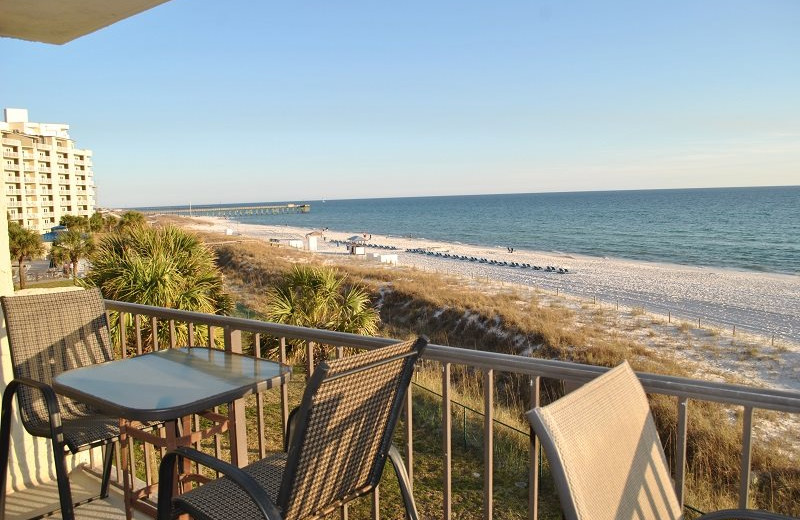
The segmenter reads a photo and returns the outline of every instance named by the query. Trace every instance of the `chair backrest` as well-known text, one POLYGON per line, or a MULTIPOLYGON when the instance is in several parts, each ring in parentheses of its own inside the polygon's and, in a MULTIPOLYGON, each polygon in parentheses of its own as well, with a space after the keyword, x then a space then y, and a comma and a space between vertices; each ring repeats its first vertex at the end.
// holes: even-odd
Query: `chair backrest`
POLYGON ((369 491, 379 482, 391 442, 391 436, 400 414, 416 360, 428 342, 420 338, 320 364, 311 378, 304 394, 289 447, 286 468, 278 497, 278 504, 286 520, 316 516, 349 499, 369 491))
POLYGON ((643 388, 630 366, 625 362, 551 404, 528 412, 528 418, 546 453, 558 492, 565 518, 569 520, 600 520, 613 519, 662 520, 682 518, 665 457, 643 388))
MULTIPOLYGON (((101 362, 110 361, 113 357, 103 299, 99 289, 54 292, 31 295, 7 296, 1 298, 9 342, 14 378, 27 377, 50 385, 55 376, 67 370, 101 362)), ((22 386, 17 394, 22 421, 28 431, 35 426, 48 423, 49 417, 41 392, 22 386)), ((90 408, 80 403, 59 395, 62 417, 85 415, 90 408)))

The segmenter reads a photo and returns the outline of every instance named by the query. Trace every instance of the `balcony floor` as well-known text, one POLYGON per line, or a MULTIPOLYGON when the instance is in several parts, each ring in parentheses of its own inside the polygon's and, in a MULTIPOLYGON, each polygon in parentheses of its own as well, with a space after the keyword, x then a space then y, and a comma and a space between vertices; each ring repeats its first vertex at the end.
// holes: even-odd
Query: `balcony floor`
MULTIPOLYGON (((8 494, 6 501, 6 520, 23 520, 50 511, 58 507, 58 493, 55 481, 8 494)), ((103 500, 96 500, 75 509, 76 520, 85 519, 125 519, 122 490, 111 484, 109 496, 103 500)), ((99 491, 100 479, 82 467, 77 467, 70 475, 71 486, 73 497, 76 501, 96 495, 99 491)), ((134 512, 133 518, 142 520, 150 518, 139 512, 134 512)), ((47 518, 60 519, 61 514, 57 513, 47 518)))

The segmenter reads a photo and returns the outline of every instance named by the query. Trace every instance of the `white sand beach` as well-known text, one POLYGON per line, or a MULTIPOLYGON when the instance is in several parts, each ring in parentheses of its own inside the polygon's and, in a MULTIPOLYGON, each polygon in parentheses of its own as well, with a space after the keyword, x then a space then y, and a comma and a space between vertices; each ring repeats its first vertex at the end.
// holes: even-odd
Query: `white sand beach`
MULTIPOLYGON (((729 375, 738 380, 776 387, 800 389, 800 276, 750 272, 719 268, 705 268, 680 265, 521 250, 510 252, 504 246, 494 248, 372 234, 366 244, 368 252, 379 252, 375 245, 394 246, 399 250, 382 252, 397 254, 400 265, 475 279, 481 279, 553 291, 613 307, 663 316, 697 325, 698 317, 702 326, 717 329, 713 334, 731 336, 735 325, 738 339, 746 332, 757 335, 760 343, 773 350, 773 363, 736 362, 735 355, 711 356, 706 352, 692 352, 682 348, 676 349, 676 356, 696 361, 709 361, 721 378, 729 375), (425 248, 448 254, 524 264, 569 268, 569 274, 497 265, 408 252, 415 248, 425 248)), ((196 219, 195 229, 223 233, 228 229, 241 236, 264 240, 302 238, 313 229, 271 225, 251 225, 221 218, 202 217, 196 219)), ((335 244, 363 231, 345 232, 327 230, 319 244, 318 255, 347 255, 345 246, 335 244)))

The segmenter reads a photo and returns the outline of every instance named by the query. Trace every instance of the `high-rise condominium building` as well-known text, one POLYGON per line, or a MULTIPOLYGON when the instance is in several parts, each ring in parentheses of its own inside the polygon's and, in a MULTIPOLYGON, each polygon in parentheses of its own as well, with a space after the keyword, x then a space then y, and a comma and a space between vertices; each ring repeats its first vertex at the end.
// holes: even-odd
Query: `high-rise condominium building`
POLYGON ((2 166, 7 210, 11 220, 28 229, 44 233, 57 224, 63 215, 91 216, 95 208, 95 187, 92 169, 91 150, 76 148, 68 133, 69 125, 29 122, 27 109, 4 109, 4 121, 0 122, 0 133, 2 137, 2 166))

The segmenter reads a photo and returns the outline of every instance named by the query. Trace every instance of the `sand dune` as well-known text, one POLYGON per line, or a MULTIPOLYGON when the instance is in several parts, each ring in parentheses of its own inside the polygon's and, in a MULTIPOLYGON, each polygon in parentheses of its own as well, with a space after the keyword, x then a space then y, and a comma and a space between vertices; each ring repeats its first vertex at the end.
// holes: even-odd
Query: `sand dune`
MULTIPOLYGON (((736 359, 735 352, 712 360, 707 354, 676 348, 675 355, 694 361, 709 362, 721 377, 729 375, 738 379, 771 386, 800 389, 800 276, 749 272, 718 268, 709 268, 522 250, 510 253, 505 246, 487 247, 372 234, 367 243, 367 252, 380 252, 374 245, 395 246, 401 265, 458 276, 522 285, 593 300, 630 309, 634 308, 694 323, 700 318, 703 326, 714 326, 729 333, 735 324, 738 334, 746 331, 759 335, 762 344, 769 345, 774 334, 781 360, 768 366, 736 359), (568 274, 488 264, 408 252, 415 248, 426 248, 453 255, 482 258, 503 262, 569 268, 568 274)), ((219 218, 197 218, 193 228, 224 233, 227 228, 240 235, 264 240, 301 238, 312 229, 270 225, 250 225, 219 218)), ((335 243, 358 233, 325 231, 325 240, 319 243, 318 255, 347 255, 345 245, 335 243)))

